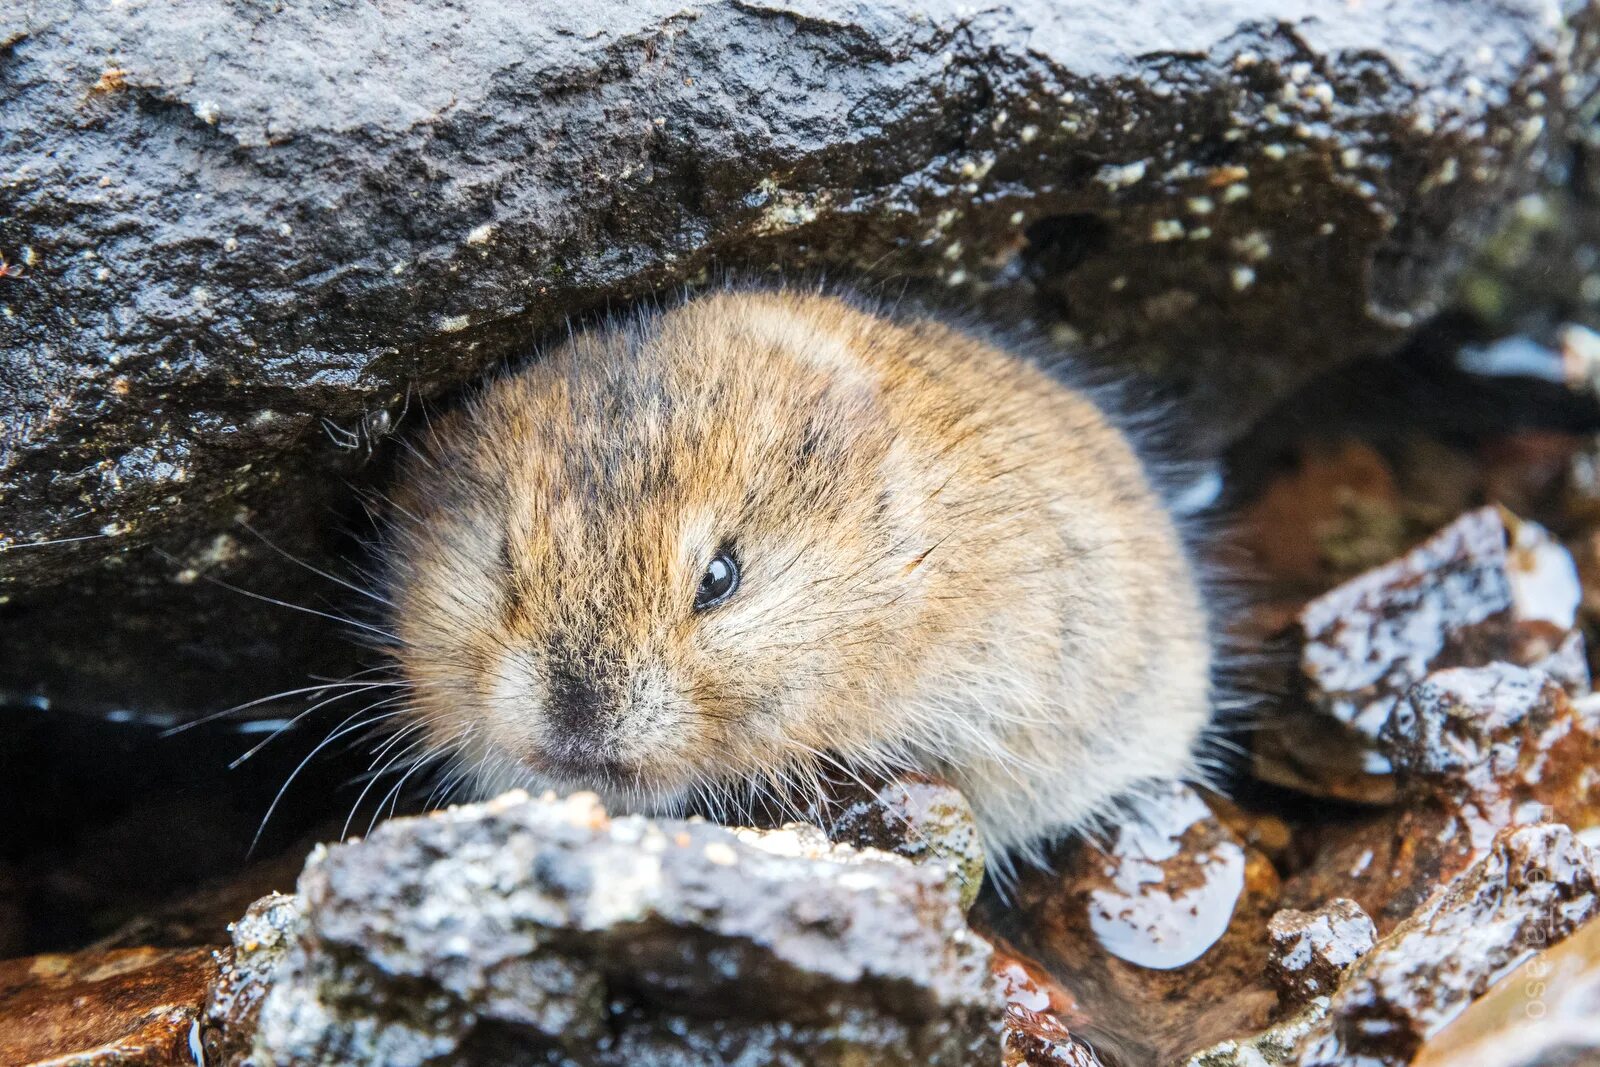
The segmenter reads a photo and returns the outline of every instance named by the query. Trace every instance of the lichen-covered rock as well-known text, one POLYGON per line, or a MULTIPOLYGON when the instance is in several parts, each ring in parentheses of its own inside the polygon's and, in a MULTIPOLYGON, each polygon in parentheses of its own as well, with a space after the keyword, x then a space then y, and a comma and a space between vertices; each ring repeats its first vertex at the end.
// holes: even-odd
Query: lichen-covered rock
POLYGON ((1318 996, 1326 996, 1334 991, 1344 973, 1372 947, 1376 939, 1376 930, 1371 920, 1356 902, 1340 897, 1311 912, 1286 909, 1275 914, 1269 922, 1270 953, 1267 969, 1285 1004, 1298 1005, 1318 996))
POLYGON ((208 994, 202 1019, 202 1048, 207 1064, 229 1064, 235 1067, 256 1067, 251 1048, 263 1000, 271 986, 271 981, 305 926, 304 906, 299 897, 275 892, 255 902, 230 928, 232 950, 221 966, 208 994))
MULTIPOLYGON (((1002 997, 989 973, 989 947, 968 929, 943 869, 829 843, 816 828, 736 832, 704 823, 608 817, 591 796, 539 801, 511 793, 494 802, 384 824, 366 840, 315 853, 300 880, 298 933, 280 962, 250 980, 270 983, 249 1038, 251 1010, 235 981, 230 1003, 208 1016, 224 1033, 212 1041, 230 1059, 278 1066, 381 1062, 389 1065, 598 1064, 961 1064, 998 1061, 1002 997)), ((295 916, 269 901, 261 918, 295 916)), ((247 918, 234 935, 254 937, 247 918)), ((261 959, 246 949, 243 965, 261 959)))
POLYGON ((1303 637, 1301 670, 1312 704, 1366 736, 1375 738, 1399 700, 1433 669, 1462 665, 1480 666, 1497 661, 1544 667, 1577 692, 1589 685, 1580 636, 1574 630, 1581 589, 1571 556, 1540 527, 1492 507, 1471 511, 1398 560, 1370 571, 1307 603, 1298 620, 1303 637))
POLYGON ((328 561, 328 500, 410 408, 470 380, 566 318, 698 279, 713 265, 861 273, 985 302, 1007 323, 1032 319, 1119 361, 1157 369, 1193 396, 1201 432, 1216 442, 1311 372, 1386 347, 1431 309, 1500 208, 1533 186, 1570 107, 1597 81, 1584 32, 1595 11, 1531 2, 1252 3, 1199 6, 1177 19, 1161 0, 1116 5, 785 2, 416 3, 379 10, 347 0, 308 7, 179 0, 113 5, 77 1, 0 8, 0 405, 0 595, 5 600, 0 685, 95 707, 159 706, 190 714, 223 679, 293 671, 324 642, 301 621, 198 581, 212 576, 301 603, 313 581, 238 528, 244 518, 294 554, 328 561))
POLYGON ((825 827, 831 839, 860 847, 895 852, 915 862, 935 862, 947 866, 965 907, 971 907, 984 881, 986 856, 971 806, 960 792, 948 784, 916 775, 901 775, 854 795, 841 798, 825 827))

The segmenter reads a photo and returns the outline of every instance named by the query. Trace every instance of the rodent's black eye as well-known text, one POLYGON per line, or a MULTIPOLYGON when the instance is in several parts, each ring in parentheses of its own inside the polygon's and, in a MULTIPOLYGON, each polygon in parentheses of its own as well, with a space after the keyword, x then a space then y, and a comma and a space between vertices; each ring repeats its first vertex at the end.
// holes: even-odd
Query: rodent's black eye
POLYGON ((694 607, 696 611, 702 611, 718 605, 730 598, 739 586, 739 572, 736 560, 726 551, 719 551, 708 565, 700 580, 695 596, 694 607))

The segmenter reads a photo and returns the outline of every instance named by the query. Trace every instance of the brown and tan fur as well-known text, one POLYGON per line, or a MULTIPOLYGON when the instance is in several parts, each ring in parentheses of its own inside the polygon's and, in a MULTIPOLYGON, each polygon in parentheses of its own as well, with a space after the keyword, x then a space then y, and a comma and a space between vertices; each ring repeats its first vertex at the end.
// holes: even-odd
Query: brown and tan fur
POLYGON ((655 811, 742 783, 764 783, 829 764, 866 769, 917 767, 949 779, 969 796, 993 851, 1026 850, 1093 817, 1142 781, 1185 775, 1209 712, 1210 641, 1202 597, 1176 528, 1128 440, 1091 401, 1020 358, 929 320, 893 322, 831 297, 791 292, 715 292, 666 311, 591 330, 496 382, 437 426, 400 481, 390 562, 398 658, 433 746, 452 749, 483 785, 595 789, 612 804, 655 811), (719 546, 731 546, 742 582, 728 603, 696 613, 695 586, 719 546), (581 678, 590 701, 577 713, 548 699, 553 671, 581 678))

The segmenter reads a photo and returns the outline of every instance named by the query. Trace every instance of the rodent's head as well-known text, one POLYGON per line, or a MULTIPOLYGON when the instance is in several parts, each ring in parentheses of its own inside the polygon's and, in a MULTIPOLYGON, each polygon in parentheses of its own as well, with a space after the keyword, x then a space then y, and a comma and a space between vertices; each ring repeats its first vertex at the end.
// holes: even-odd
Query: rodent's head
POLYGON ((434 744, 450 747, 489 784, 592 788, 617 802, 660 806, 687 797, 704 784, 768 775, 829 751, 866 751, 886 737, 868 709, 929 599, 918 570, 937 540, 923 514, 926 497, 937 490, 938 462, 911 462, 886 416, 874 372, 848 350, 851 319, 812 321, 828 304, 791 304, 782 296, 717 295, 663 313, 591 330, 494 384, 430 431, 399 482, 390 565, 397 653, 434 744))

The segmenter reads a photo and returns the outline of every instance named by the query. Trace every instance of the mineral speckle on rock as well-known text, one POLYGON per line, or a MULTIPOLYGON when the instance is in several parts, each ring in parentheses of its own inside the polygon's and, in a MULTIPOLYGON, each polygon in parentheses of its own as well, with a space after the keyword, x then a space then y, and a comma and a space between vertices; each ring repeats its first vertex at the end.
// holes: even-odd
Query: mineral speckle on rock
MULTIPOLYGON (((815 828, 735 832, 711 824, 608 817, 591 796, 541 801, 510 793, 494 802, 384 824, 367 839, 314 854, 300 882, 298 914, 283 901, 266 901, 235 932, 236 943, 266 922, 269 934, 298 923, 298 935, 275 965, 249 1044, 230 1028, 249 1029, 250 1009, 237 981, 207 1018, 225 1032, 214 1044, 282 1067, 339 1062, 446 1065, 541 1062, 592 1064, 756 1063, 788 1058, 807 1063, 958 1064, 998 1060, 1003 999, 989 974, 989 947, 967 928, 945 870, 829 843, 815 828)), ((242 966, 253 966, 260 950, 242 953, 242 966)))
MULTIPOLYGON (((1576 569, 1569 554, 1541 529, 1496 508, 1483 508, 1465 515, 1398 560, 1375 569, 1309 602, 1300 614, 1299 626, 1304 638, 1301 668, 1311 703, 1368 737, 1375 737, 1405 692, 1435 668, 1503 661, 1533 666, 1547 660, 1564 666, 1573 662, 1569 648, 1580 594, 1576 569)), ((1587 690, 1587 671, 1582 676, 1562 679, 1577 691, 1587 690)))
POLYGON ((305 929, 305 916, 302 902, 294 895, 275 893, 256 901, 231 928, 232 954, 224 961, 208 995, 202 1019, 202 1047, 207 1063, 251 1067, 256 1063, 250 1051, 262 1001, 292 945, 305 929))
POLYGON ((1372 947, 1376 939, 1376 931, 1372 921, 1356 902, 1343 898, 1330 901, 1319 909, 1309 912, 1286 909, 1274 915, 1268 925, 1271 954, 1267 962, 1268 973, 1278 987, 1285 1005, 1299 1005, 1317 996, 1326 996, 1336 988, 1344 972, 1372 947))

